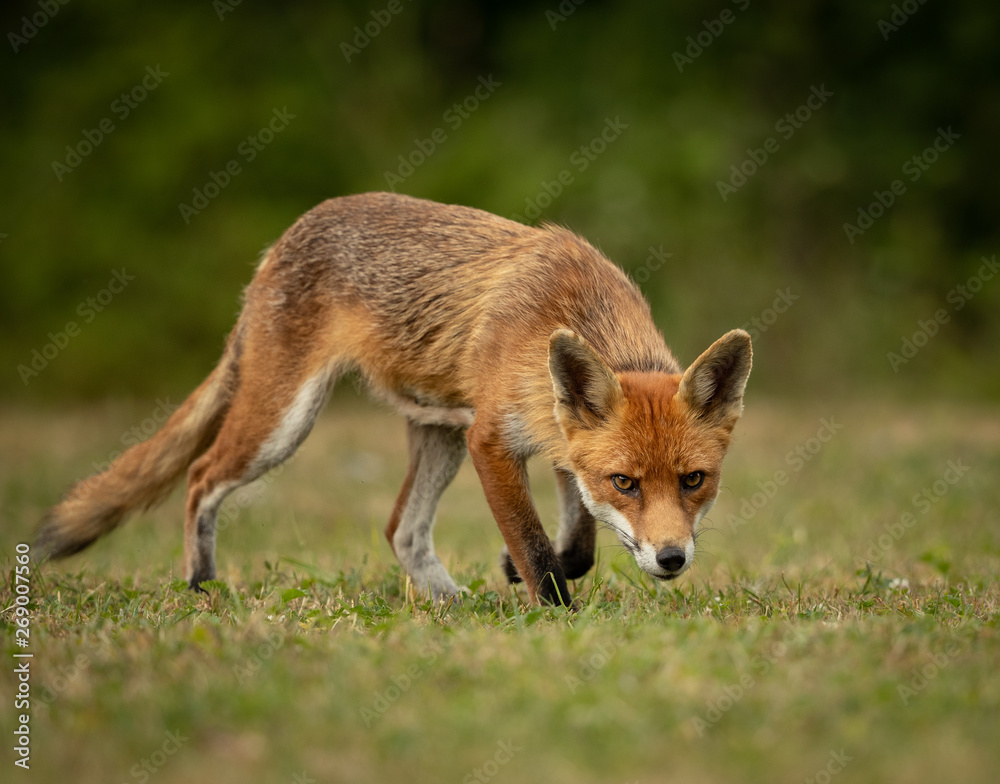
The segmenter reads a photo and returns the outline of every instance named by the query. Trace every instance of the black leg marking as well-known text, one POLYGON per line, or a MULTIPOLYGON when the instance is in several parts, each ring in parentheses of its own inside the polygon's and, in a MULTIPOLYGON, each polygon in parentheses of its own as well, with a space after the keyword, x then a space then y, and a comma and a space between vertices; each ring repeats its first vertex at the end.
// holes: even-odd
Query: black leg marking
POLYGON ((504 573, 507 578, 509 583, 514 584, 519 583, 523 581, 513 562, 505 545, 500 554, 499 564, 504 573))

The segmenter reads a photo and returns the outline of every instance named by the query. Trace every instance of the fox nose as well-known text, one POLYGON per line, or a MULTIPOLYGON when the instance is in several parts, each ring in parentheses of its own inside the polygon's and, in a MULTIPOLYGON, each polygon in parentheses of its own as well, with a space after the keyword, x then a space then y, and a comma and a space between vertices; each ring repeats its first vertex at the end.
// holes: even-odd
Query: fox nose
POLYGON ((686 560, 686 554, 683 549, 676 547, 666 547, 657 553, 656 560, 660 567, 670 572, 678 572, 684 567, 686 560))

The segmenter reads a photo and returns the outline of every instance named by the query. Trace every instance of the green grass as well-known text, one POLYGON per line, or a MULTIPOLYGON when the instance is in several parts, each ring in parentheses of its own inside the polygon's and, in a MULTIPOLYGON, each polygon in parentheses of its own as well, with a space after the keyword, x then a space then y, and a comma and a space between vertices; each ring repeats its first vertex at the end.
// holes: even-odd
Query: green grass
MULTIPOLYGON (((401 422, 384 413, 338 397, 291 464, 238 496, 219 539, 219 578, 206 598, 187 591, 180 579, 181 494, 65 563, 48 565, 32 574, 31 772, 22 779, 43 782, 499 782, 797 782, 835 778, 847 782, 994 781, 1000 766, 1000 634, 998 630, 1000 543, 1000 418, 996 409, 843 403, 810 409, 777 401, 749 400, 694 569, 673 585, 658 584, 638 572, 611 537, 601 534, 598 567, 574 586, 584 608, 576 613, 525 606, 524 593, 505 586, 494 560, 502 543, 468 462, 441 502, 437 552, 474 594, 448 606, 430 604, 411 589, 381 535, 406 460, 401 422)), ((4 694, 14 692, 14 549, 67 484, 107 458, 125 432, 155 410, 153 403, 62 412, 0 411, 0 509, 3 519, 4 694)), ((554 487, 543 465, 531 472, 543 520, 555 520, 554 487)), ((10 749, 18 712, 5 696, 0 716, 4 747, 10 749)))

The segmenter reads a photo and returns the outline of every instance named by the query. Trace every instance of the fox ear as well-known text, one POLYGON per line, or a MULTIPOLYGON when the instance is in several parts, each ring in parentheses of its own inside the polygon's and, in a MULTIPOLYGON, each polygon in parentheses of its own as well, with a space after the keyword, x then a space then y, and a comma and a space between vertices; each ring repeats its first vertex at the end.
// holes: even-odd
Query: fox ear
POLYGON ((556 329, 549 338, 549 368, 556 400, 556 414, 558 421, 565 426, 574 421, 581 426, 588 428, 596 427, 606 421, 623 402, 623 393, 617 377, 590 346, 568 329, 556 329))
POLYGON ((752 364, 752 349, 750 336, 745 330, 737 329, 727 333, 710 346, 684 373, 677 394, 680 399, 684 401, 703 419, 709 419, 732 427, 741 414, 743 406, 743 395, 752 364))

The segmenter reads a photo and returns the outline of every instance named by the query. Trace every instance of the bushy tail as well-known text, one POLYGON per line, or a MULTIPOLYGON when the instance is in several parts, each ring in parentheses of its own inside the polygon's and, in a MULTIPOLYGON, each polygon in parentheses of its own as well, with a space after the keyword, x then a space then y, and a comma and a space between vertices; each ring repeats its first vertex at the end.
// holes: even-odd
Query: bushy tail
POLYGON ((156 434, 126 451, 103 472, 82 480, 72 487, 61 502, 49 510, 43 519, 36 538, 34 552, 39 559, 65 557, 81 550, 122 523, 132 512, 149 508, 162 501, 193 461, 211 445, 227 413, 237 381, 235 357, 237 339, 235 329, 221 362, 202 384, 183 402, 156 434))

